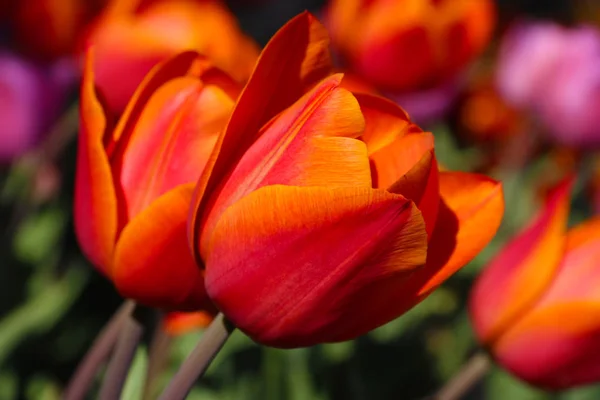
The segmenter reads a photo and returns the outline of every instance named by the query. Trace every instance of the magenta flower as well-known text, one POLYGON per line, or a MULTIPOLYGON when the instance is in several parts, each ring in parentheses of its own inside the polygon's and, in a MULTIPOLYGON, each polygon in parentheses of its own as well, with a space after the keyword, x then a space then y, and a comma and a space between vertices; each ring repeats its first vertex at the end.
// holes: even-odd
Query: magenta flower
POLYGON ((43 137, 57 117, 60 110, 60 106, 65 96, 66 85, 72 78, 70 65, 56 65, 47 69, 35 65, 13 54, 6 52, 0 52, 0 122, 0 162, 7 162, 21 155, 36 145, 43 137))
POLYGON ((531 110, 542 122, 552 139, 560 143, 575 146, 600 145, 600 55, 600 32, 595 28, 587 26, 568 28, 551 23, 523 22, 512 27, 505 36, 500 51, 496 79, 499 90, 507 101, 517 106, 531 110))

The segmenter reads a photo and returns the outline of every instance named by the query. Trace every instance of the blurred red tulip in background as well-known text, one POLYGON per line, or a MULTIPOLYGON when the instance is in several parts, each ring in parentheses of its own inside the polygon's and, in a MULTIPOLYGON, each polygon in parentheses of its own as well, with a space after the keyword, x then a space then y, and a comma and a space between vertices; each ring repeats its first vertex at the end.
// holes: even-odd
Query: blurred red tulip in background
POLYGON ((122 112, 133 92, 154 65, 173 55, 186 50, 194 50, 206 57, 217 67, 225 71, 237 81, 243 83, 250 75, 258 54, 258 46, 248 37, 242 33, 235 18, 223 3, 216 0, 114 0, 93 26, 86 38, 86 44, 94 46, 96 54, 95 63, 96 83, 102 90, 110 109, 115 112, 122 112))
POLYGON ((452 79, 480 53, 491 37, 495 21, 494 1, 487 0, 331 0, 326 11, 326 17, 335 50, 340 53, 347 67, 383 90, 390 92, 405 92, 435 87, 452 79))

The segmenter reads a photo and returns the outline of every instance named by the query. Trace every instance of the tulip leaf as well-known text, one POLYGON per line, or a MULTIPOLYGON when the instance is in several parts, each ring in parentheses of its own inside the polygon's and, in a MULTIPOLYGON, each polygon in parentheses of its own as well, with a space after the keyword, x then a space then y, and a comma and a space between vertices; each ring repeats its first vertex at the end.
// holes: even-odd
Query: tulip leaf
POLYGON ((137 400, 142 398, 145 382, 145 377, 148 364, 148 358, 146 349, 143 347, 139 347, 136 352, 133 362, 128 374, 121 396, 121 400, 137 400))

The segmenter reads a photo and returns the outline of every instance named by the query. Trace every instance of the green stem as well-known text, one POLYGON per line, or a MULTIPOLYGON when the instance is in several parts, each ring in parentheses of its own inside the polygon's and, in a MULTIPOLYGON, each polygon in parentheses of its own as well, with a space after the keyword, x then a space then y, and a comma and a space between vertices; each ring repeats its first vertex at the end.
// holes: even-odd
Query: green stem
POLYGON ((161 316, 158 324, 155 330, 150 348, 148 365, 142 398, 144 400, 156 399, 158 378, 167 365, 170 347, 174 338, 163 329, 163 316, 161 316))
POLYGON ((119 398, 138 345, 142 337, 144 329, 136 313, 140 309, 136 307, 131 315, 125 321, 119 335, 115 350, 107 368, 98 398, 101 400, 114 400, 119 398))
POLYGON ((232 332, 234 328, 225 321, 224 317, 220 312, 204 333, 199 342, 182 365, 176 374, 158 400, 183 400, 191 390, 197 379, 203 375, 216 355, 223 346, 232 332))
POLYGON ((64 400, 77 400, 84 399, 89 389, 100 366, 108 358, 114 347, 120 332, 126 320, 131 313, 135 304, 131 301, 125 301, 112 317, 95 340, 92 346, 78 366, 69 383, 63 395, 64 400))
POLYGON ((491 366, 491 362, 489 356, 482 352, 478 352, 470 358, 457 374, 448 381, 441 390, 439 390, 433 398, 435 400, 457 400, 463 397, 473 385, 480 381, 487 372, 491 366))

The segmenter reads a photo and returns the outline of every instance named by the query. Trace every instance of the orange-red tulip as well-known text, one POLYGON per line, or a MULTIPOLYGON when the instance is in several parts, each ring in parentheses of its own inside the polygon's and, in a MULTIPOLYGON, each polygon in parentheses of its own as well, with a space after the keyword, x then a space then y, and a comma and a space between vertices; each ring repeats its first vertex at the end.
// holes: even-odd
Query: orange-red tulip
POLYGON ((342 74, 331 74, 327 32, 308 12, 293 19, 276 34, 265 48, 200 179, 194 197, 190 230, 198 261, 205 267, 206 288, 210 297, 229 320, 259 343, 281 347, 294 347, 352 339, 403 314, 477 254, 493 236, 504 212, 501 184, 480 175, 437 171, 432 136, 411 123, 404 111, 390 101, 368 94, 353 94, 340 86, 342 74))
POLYGON ((470 301, 470 311, 475 330, 480 340, 490 351, 499 363, 520 378, 534 385, 551 389, 561 389, 600 380, 600 279, 600 218, 592 219, 568 230, 566 226, 568 214, 570 181, 565 181, 552 193, 545 208, 534 222, 511 241, 508 245, 491 263, 478 279, 473 289, 470 301))
POLYGON ((113 282, 123 295, 150 306, 182 310, 203 308, 207 302, 202 272, 196 266, 188 246, 186 228, 189 205, 195 183, 208 160, 219 133, 224 127, 238 93, 234 82, 196 53, 187 52, 167 61, 153 70, 138 89, 118 123, 113 125, 114 116, 105 110, 100 100, 102 92, 95 87, 93 52, 88 54, 81 93, 81 130, 79 138, 74 212, 76 232, 83 251, 96 267, 113 282))
POLYGON ((195 50, 205 56, 217 67, 226 72, 236 80, 243 83, 250 75, 258 53, 258 47, 254 42, 242 33, 235 18, 221 2, 214 0, 114 0, 87 36, 87 43, 95 46, 96 58, 95 68, 97 85, 102 89, 110 108, 115 111, 122 111, 135 89, 150 69, 160 61, 185 50, 195 50))
POLYGON ((493 29, 495 14, 493 0, 331 0, 326 13, 334 46, 351 69, 383 90, 394 92, 429 88, 450 79, 466 66, 487 44, 493 29))

